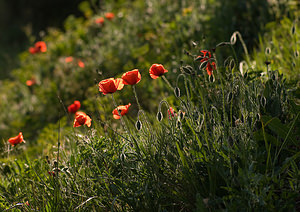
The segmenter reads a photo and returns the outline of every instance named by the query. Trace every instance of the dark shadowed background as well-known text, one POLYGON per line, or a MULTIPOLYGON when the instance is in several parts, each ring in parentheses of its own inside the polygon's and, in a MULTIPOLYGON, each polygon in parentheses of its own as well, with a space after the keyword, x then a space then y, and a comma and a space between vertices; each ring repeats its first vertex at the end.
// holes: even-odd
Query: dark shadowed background
POLYGON ((71 14, 77 16, 81 15, 77 5, 83 0, 10 0, 12 1, 4 0, 0 0, 0 79, 8 78, 8 71, 17 66, 18 63, 17 54, 22 51, 28 48, 29 42, 28 36, 32 34, 38 39, 40 31, 44 30, 48 27, 62 27, 63 22, 66 17, 71 14))

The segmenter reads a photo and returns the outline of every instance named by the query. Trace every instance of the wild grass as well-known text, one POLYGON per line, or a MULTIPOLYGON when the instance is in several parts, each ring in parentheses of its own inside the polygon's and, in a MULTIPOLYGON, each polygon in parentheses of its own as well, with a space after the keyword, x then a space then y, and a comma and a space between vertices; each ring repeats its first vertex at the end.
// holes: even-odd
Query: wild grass
MULTIPOLYGON (((230 59, 224 62, 218 61, 218 66, 211 77, 196 58, 200 50, 197 46, 188 52, 189 59, 183 62, 175 82, 170 82, 174 88, 174 96, 157 103, 158 115, 139 112, 139 117, 124 117, 125 131, 119 122, 114 126, 100 120, 93 120, 94 128, 76 129, 62 137, 64 121, 58 126, 56 151, 50 156, 33 160, 22 160, 9 161, 2 166, 1 205, 2 209, 29 211, 33 210, 52 211, 217 211, 253 210, 258 211, 287 210, 292 211, 296 209, 296 200, 299 196, 299 119, 299 106, 294 104, 292 94, 282 75, 270 69, 264 77, 259 70, 248 70, 241 74, 237 61, 230 59), (175 110, 174 116, 167 111, 171 105, 175 110)), ((100 98, 110 98, 108 95, 100 98)))
MULTIPOLYGON (((2 81, 0 109, 6 112, 0 113, 1 122, 0 127, 1 136, 7 137, 18 129, 23 129, 26 143, 11 147, 3 138, 0 171, 0 208, 5 211, 295 211, 299 210, 299 125, 299 84, 297 78, 298 57, 295 53, 299 28, 288 18, 261 39, 261 47, 252 54, 247 48, 247 42, 236 30, 228 41, 217 44, 212 42, 220 37, 207 36, 206 41, 200 32, 210 29, 213 34, 224 28, 213 30, 214 26, 205 24, 215 22, 208 16, 214 7, 207 1, 175 1, 170 6, 169 1, 137 1, 129 5, 128 1, 109 2, 94 16, 92 7, 86 2, 80 6, 86 19, 70 16, 65 23, 65 33, 52 28, 44 39, 47 44, 47 53, 34 55, 25 52, 20 55, 21 68, 12 71, 13 81, 2 81), (98 82, 109 77, 115 77, 134 68, 139 68, 143 79, 132 87, 126 86, 120 91, 105 96, 99 93, 98 82), (67 112, 67 106, 76 99, 81 101, 83 110, 92 117, 92 127, 82 126, 78 128, 73 127, 74 116, 67 112), (150 79, 148 71, 152 63, 161 63, 170 71, 157 79, 150 79), (119 105, 123 105, 131 103, 129 112, 119 120, 113 120, 112 111, 119 105), (105 20, 104 25, 95 25, 94 20, 111 9, 116 13, 115 20, 105 20), (24 85, 33 75, 36 79, 36 85, 32 87, 24 85), (65 58, 73 55, 74 63, 65 63, 65 58), (84 69, 76 65, 79 59, 84 61, 84 69), (273 44, 270 52, 267 47, 271 35, 273 44), (295 25, 294 34, 289 32, 295 25), (295 66, 289 69, 294 60, 295 66)), ((226 3, 224 11, 232 11, 231 3, 226 3)))

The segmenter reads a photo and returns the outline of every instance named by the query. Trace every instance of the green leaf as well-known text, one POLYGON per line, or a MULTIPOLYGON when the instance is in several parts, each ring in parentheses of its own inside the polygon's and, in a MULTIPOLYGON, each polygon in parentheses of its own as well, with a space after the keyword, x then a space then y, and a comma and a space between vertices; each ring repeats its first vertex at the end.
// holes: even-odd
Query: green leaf
MULTIPOLYGON (((265 132, 266 139, 272 143, 274 145, 279 146, 281 143, 273 136, 265 132)), ((254 133, 254 139, 257 141, 264 141, 263 130, 261 129, 255 132, 254 133)))
POLYGON ((177 151, 178 151, 180 158, 184 167, 188 167, 188 166, 185 156, 184 157, 183 153, 180 148, 178 142, 176 142, 177 151))
POLYGON ((267 126, 270 130, 281 138, 283 139, 287 139, 288 144, 289 143, 292 143, 296 145, 296 140, 292 134, 287 137, 289 130, 289 129, 286 125, 282 124, 279 118, 275 117, 272 118, 271 116, 262 116, 262 120, 266 128, 267 126))

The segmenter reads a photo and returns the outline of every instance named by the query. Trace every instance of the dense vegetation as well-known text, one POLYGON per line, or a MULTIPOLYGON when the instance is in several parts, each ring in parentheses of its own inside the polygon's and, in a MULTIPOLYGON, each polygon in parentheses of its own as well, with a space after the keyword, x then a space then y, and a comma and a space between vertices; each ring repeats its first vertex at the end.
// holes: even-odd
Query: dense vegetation
POLYGON ((10 79, 0 81, 0 109, 5 112, 0 114, 1 153, 0 181, 0 208, 13 210, 72 211, 76 210, 87 211, 219 211, 252 211, 295 211, 299 206, 300 173, 299 168, 299 77, 299 24, 297 19, 299 8, 297 1, 233 1, 212 0, 208 1, 171 1, 167 0, 125 1, 104 1, 99 8, 94 3, 82 2, 79 6, 85 17, 69 16, 64 23, 64 31, 52 28, 42 39, 46 46, 37 48, 32 41, 32 49, 19 55, 21 65, 10 73, 10 79), (142 80, 135 85, 127 85, 112 94, 103 95, 99 90, 98 83, 108 78, 119 78, 132 69, 138 69, 142 80), (92 118, 92 126, 73 127, 74 116, 68 107, 76 100, 81 101, 81 109, 92 118), (149 68, 155 63, 162 64, 168 71, 156 79, 149 76, 149 68), (129 105, 128 113, 119 120, 114 120, 112 112, 119 105, 129 105), (11 147, 7 140, 17 134, 22 131, 26 142, 11 147))

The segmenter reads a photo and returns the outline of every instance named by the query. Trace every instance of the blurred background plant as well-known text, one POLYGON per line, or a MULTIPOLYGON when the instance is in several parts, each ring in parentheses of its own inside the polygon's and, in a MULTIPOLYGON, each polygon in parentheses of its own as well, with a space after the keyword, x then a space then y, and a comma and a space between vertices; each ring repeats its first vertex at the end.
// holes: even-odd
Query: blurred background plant
POLYGON ((72 14, 77 16, 82 15, 78 9, 78 5, 82 0, 77 0, 73 1, 71 0, 61 1, 57 0, 49 1, 40 1, 28 0, 26 1, 16 0, 14 1, 0 1, 0 29, 1 33, 0 40, 0 79, 4 79, 8 77, 11 70, 19 66, 18 54, 23 51, 27 50, 28 46, 32 43, 33 36, 39 38, 44 36, 48 27, 62 27, 62 24, 66 17, 72 14))

